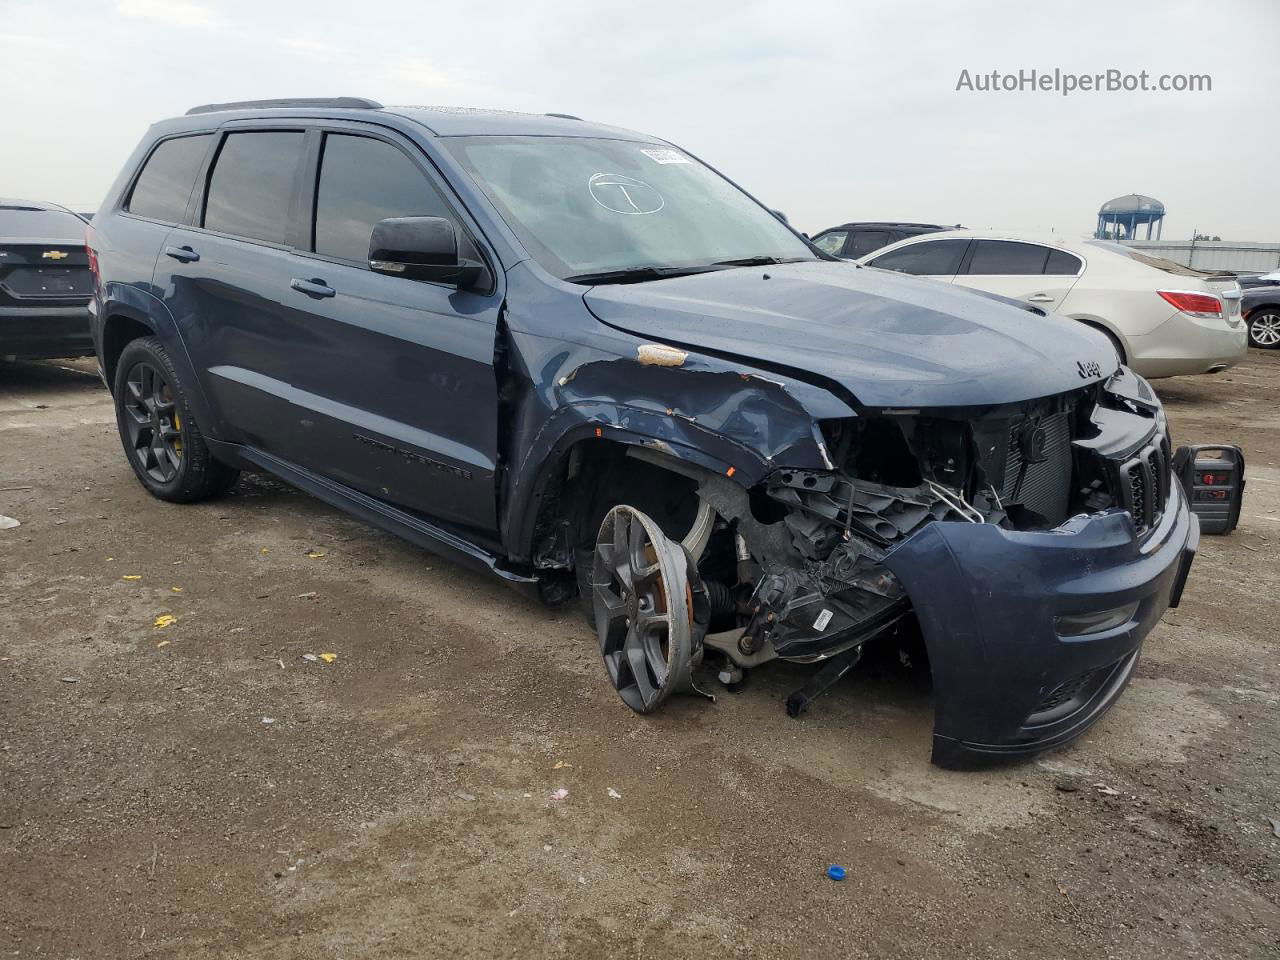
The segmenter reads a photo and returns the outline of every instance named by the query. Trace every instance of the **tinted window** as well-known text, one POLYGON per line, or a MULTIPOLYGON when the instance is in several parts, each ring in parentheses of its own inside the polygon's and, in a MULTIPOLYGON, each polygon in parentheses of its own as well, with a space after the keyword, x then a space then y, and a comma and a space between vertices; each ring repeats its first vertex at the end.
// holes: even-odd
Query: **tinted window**
POLYGON ((372 227, 380 220, 393 217, 422 216, 453 217, 441 197, 420 169, 402 152, 390 144, 365 137, 333 134, 326 136, 317 194, 315 228, 315 249, 317 253, 362 262, 367 262, 372 227))
POLYGON ((1043 275, 1049 248, 1039 245, 1007 241, 977 240, 967 273, 971 275, 1043 275))
POLYGON ((868 262, 872 266, 915 275, 942 276, 954 275, 966 248, 970 241, 966 239, 946 239, 919 242, 888 252, 868 262))
POLYGON ((847 255, 855 258, 863 256, 886 245, 891 240, 887 231, 862 231, 854 234, 853 240, 847 255))
POLYGON ((71 213, 8 207, 0 207, 0 241, 24 239, 39 240, 79 240, 84 237, 85 223, 71 213))
POLYGON ((147 161, 134 186, 127 208, 131 213, 171 222, 179 222, 184 218, 189 198, 212 135, 206 134, 167 140, 158 145, 147 161))
POLYGON ((219 153, 210 180, 203 224, 207 229, 282 244, 287 238, 290 205, 295 171, 303 150, 303 134, 299 132, 247 132, 228 135, 219 153))
POLYGON ((1052 250, 1049 255, 1045 271, 1047 275, 1066 276, 1076 276, 1080 271, 1083 262, 1075 255, 1059 250, 1052 250))
POLYGON ((814 241, 815 245, 825 253, 835 256, 840 254, 843 248, 847 233, 843 231, 836 231, 822 235, 814 241))

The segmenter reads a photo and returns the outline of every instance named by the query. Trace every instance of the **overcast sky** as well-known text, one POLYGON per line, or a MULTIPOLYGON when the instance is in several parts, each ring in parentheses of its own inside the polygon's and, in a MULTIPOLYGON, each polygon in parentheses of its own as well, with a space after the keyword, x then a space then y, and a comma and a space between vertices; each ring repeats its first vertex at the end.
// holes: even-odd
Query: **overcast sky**
POLYGON ((714 164, 808 232, 851 219, 899 219, 1081 234, 1092 231, 1100 203, 1130 191, 1153 195, 1168 207, 1164 238, 1188 239, 1193 229, 1230 239, 1280 241, 1280 121, 1280 1, 1264 0, 884 2, 858 3, 649 1, 622 5, 571 0, 395 3, 136 0, 48 3, 0 0, 0 195, 51 200, 93 211, 148 124, 203 102, 286 96, 362 95, 387 103, 446 104, 563 112, 644 131, 675 142, 714 164), (959 75, 1031 69, 1087 73, 1106 69, 1212 75, 1211 93, 989 93, 956 91, 959 75))

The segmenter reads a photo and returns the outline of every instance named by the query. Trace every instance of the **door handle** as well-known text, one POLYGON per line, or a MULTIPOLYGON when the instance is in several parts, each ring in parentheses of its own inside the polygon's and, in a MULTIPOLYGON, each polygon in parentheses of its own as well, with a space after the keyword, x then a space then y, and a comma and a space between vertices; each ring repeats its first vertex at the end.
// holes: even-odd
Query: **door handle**
POLYGON ((188 263, 198 261, 201 256, 189 246, 175 247, 177 246, 166 246, 164 250, 165 255, 181 262, 188 263))
POLYGON ((1045 302, 1053 302, 1056 298, 1042 293, 1040 294, 1033 295, 1027 298, 1028 302, 1042 303, 1045 302))
POLYGON ((290 282, 291 288, 315 298, 327 298, 335 296, 336 290, 328 285, 322 280, 315 278, 308 280, 294 277, 290 282))

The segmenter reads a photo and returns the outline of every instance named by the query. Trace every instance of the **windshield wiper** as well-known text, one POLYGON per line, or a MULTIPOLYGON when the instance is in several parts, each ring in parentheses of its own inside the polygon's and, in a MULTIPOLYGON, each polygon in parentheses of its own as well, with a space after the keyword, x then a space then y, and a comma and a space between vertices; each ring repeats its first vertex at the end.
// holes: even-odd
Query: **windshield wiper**
POLYGON ((563 278, 568 282, 584 284, 602 284, 643 282, 680 276, 690 275, 715 270, 717 266, 690 266, 684 267, 650 265, 623 268, 593 273, 579 274, 563 278))
POLYGON ((772 256, 754 256, 742 258, 718 261, 714 262, 713 266, 733 267, 765 266, 786 263, 805 262, 813 258, 787 258, 772 256))

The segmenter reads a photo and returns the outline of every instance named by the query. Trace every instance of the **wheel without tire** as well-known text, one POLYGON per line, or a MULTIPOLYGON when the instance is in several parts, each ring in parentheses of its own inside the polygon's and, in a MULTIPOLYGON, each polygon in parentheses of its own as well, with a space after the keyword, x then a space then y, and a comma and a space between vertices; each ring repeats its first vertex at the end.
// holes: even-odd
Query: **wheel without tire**
POLYGON ((1267 349, 1275 349, 1280 348, 1280 310, 1269 308, 1265 308, 1255 311, 1248 319, 1248 335, 1251 346, 1267 349))
POLYGON ((684 547, 668 539, 650 517, 624 504, 612 509, 606 516, 598 535, 590 584, 600 650, 609 679, 625 703, 640 714, 653 711, 673 693, 693 688, 692 671, 710 615, 706 592, 684 547))
POLYGON ((238 471, 214 460, 187 403, 179 378, 159 338, 152 337, 132 341, 125 347, 117 364, 114 388, 114 398, 118 428, 127 459, 143 486, 156 498, 177 502, 194 502, 224 493, 236 480, 238 471))

